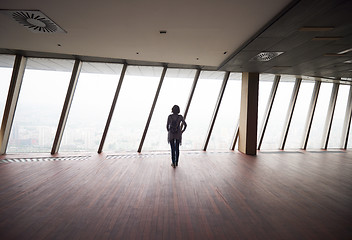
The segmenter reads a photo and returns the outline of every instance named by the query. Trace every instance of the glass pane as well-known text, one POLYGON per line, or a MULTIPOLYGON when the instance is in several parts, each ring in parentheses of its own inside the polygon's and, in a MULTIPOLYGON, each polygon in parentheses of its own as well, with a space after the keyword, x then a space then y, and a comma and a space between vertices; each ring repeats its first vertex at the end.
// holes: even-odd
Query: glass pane
POLYGON ((340 85, 339 88, 336 104, 334 113, 333 120, 330 133, 328 145, 328 148, 340 148, 342 147, 342 143, 341 141, 344 122, 347 104, 349 91, 349 86, 347 85, 340 85))
POLYGON ((289 130, 285 146, 285 149, 298 149, 302 147, 302 143, 308 110, 312 95, 314 87, 314 82, 302 81, 298 94, 289 130))
POLYGON ((350 149, 352 148, 352 125, 351 123, 349 130, 349 135, 347 144, 347 148, 350 149))
POLYGON ((307 149, 320 149, 322 146, 322 141, 323 131, 325 124, 327 113, 328 108, 330 100, 333 83, 321 83, 321 87, 320 88, 315 111, 312 124, 310 133, 307 146, 307 149))
POLYGON ((163 69, 160 67, 128 66, 126 73, 117 102, 116 106, 104 147, 104 151, 116 152, 117 151, 137 151, 149 114, 160 79, 163 69))
POLYGON ((50 152, 55 135, 58 123, 70 78, 73 65, 73 61, 63 60, 29 58, 27 62, 16 111, 11 133, 7 152, 11 153, 18 152, 50 152))
POLYGON ((276 75, 266 74, 260 74, 259 88, 258 95, 258 119, 257 132, 258 138, 264 122, 264 115, 267 105, 269 97, 272 87, 275 76, 276 75))
POLYGON ((241 85, 242 73, 231 73, 225 90, 212 133, 208 146, 208 149, 224 149, 228 150, 231 146, 235 131, 239 118, 240 109, 241 89, 241 85))
POLYGON ((261 148, 262 149, 278 149, 280 144, 283 129, 291 96, 294 85, 295 78, 292 76, 281 76, 280 83, 279 83, 275 98, 272 109, 269 119, 261 148))
POLYGON ((8 91, 11 79, 13 67, 15 56, 11 55, 0 55, 0 127, 2 120, 5 106, 7 98, 8 91))
POLYGON ((63 137, 61 144, 60 151, 97 151, 99 146, 111 105, 120 76, 122 65, 118 64, 98 63, 92 63, 84 62, 82 66, 71 107, 63 137))
POLYGON ((224 76, 224 72, 202 71, 195 90, 192 102, 189 109, 188 115, 186 121, 188 126, 186 130, 183 135, 183 139, 182 148, 190 150, 198 150, 202 149, 210 122, 214 109, 222 82, 224 76))
POLYGON ((192 84, 195 76, 196 70, 176 69, 168 69, 165 77, 163 83, 158 99, 154 112, 143 147, 143 150, 169 150, 167 139, 166 123, 168 115, 171 114, 171 108, 175 105, 179 105, 181 112, 179 113, 183 115, 185 109, 192 84))

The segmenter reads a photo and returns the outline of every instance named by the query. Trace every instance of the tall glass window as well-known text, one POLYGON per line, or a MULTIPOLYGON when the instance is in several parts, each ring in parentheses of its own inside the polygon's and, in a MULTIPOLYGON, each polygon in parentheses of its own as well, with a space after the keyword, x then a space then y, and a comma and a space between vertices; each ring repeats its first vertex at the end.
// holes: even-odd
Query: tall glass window
POLYGON ((13 67, 15 56, 11 55, 0 55, 0 126, 2 121, 2 120, 8 92, 9 88, 9 86, 12 74, 13 67))
POLYGON ((98 63, 92 63, 84 62, 82 66, 71 107, 63 137, 61 144, 60 151, 95 151, 98 149, 109 111, 119 79, 122 68, 122 65, 118 64, 98 63))
POLYGON ((183 115, 196 71, 197 70, 179 69, 168 69, 161 89, 151 122, 148 131, 143 147, 143 150, 169 150, 167 139, 166 123, 168 115, 171 114, 171 109, 173 105, 179 105, 181 112, 179 113, 183 115))
POLYGON ((312 95, 314 86, 314 82, 302 81, 300 87, 297 98, 288 134, 285 146, 285 149, 298 149, 302 147, 302 143, 305 125, 308 112, 309 104, 311 100, 312 95))
POLYGON ((350 149, 352 148, 352 128, 350 125, 349 134, 347 145, 347 148, 350 149))
POLYGON ((285 76, 281 76, 280 83, 279 83, 272 109, 268 122, 266 132, 265 132, 261 149, 278 149, 280 144, 283 129, 285 120, 286 119, 287 111, 291 97, 295 79, 293 76, 287 76, 283 75, 285 76))
MULTIPOLYGON (((352 148, 352 127, 350 126, 349 130, 349 134, 347 144, 347 148, 352 148)), ((350 90, 352 87, 352 86, 350 86, 350 90)))
POLYGON ((133 66, 128 66, 124 80, 119 95, 114 113, 107 136, 104 147, 105 152, 131 151, 136 152, 138 148, 149 114, 159 82, 163 68, 159 67, 133 66))
POLYGON ((208 146, 208 150, 215 149, 213 150, 222 149, 229 149, 234 136, 234 133, 239 120, 240 107, 241 91, 241 85, 242 73, 231 73, 228 81, 218 113, 214 126, 210 140, 208 146))
POLYGON ((55 135, 58 123, 70 78, 73 65, 73 61, 65 60, 48 59, 28 58, 26 67, 13 123, 8 146, 7 152, 11 153, 20 152, 50 152, 55 135))
POLYGON ((307 149, 320 149, 322 146, 322 141, 323 131, 325 124, 327 113, 328 108, 330 100, 333 83, 321 83, 315 111, 312 124, 310 133, 307 146, 307 149))
POLYGON ((346 110, 348 98, 349 90, 349 85, 340 85, 339 88, 336 105, 335 104, 335 109, 330 134, 328 145, 328 148, 341 148, 342 146, 341 140, 346 110))
POLYGON ((188 115, 186 121, 188 126, 186 130, 183 135, 183 139, 182 148, 190 150, 198 150, 202 149, 210 122, 214 109, 219 93, 220 88, 224 77, 224 72, 202 71, 195 90, 192 102, 189 109, 188 115))
POLYGON ((264 117, 265 109, 266 109, 269 97, 272 87, 275 76, 276 75, 268 74, 260 74, 259 88, 258 93, 258 120, 257 118, 258 124, 257 122, 258 128, 257 133, 259 138, 259 135, 264 121, 264 117))

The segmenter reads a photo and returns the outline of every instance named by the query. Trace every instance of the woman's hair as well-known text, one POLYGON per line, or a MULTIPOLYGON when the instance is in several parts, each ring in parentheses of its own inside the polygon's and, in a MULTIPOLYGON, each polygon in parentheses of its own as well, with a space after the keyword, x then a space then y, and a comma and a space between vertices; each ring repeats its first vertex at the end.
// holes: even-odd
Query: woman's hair
POLYGON ((180 113, 180 109, 178 105, 174 105, 172 108, 172 112, 175 114, 176 114, 180 113))

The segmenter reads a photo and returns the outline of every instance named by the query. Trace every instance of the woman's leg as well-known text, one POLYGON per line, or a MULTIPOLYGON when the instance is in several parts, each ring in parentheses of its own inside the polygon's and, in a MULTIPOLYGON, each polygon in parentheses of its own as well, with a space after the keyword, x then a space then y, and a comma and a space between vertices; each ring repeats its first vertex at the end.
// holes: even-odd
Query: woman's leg
POLYGON ((179 154, 179 149, 180 141, 175 139, 175 160, 176 166, 178 166, 179 154))
POLYGON ((176 140, 174 139, 173 138, 170 142, 171 149, 172 163, 173 164, 175 165, 175 144, 176 140))

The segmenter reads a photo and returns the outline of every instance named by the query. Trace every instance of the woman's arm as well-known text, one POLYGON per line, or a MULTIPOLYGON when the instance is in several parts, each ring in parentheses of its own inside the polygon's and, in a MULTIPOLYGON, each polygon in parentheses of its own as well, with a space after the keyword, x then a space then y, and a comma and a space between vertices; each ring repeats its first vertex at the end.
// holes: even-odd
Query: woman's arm
POLYGON ((187 124, 182 116, 182 121, 181 125, 182 129, 181 130, 182 133, 186 130, 187 126, 187 124))
POLYGON ((170 121, 170 116, 168 116, 166 127, 167 131, 169 131, 170 121))

